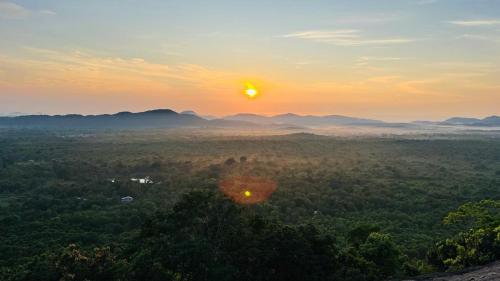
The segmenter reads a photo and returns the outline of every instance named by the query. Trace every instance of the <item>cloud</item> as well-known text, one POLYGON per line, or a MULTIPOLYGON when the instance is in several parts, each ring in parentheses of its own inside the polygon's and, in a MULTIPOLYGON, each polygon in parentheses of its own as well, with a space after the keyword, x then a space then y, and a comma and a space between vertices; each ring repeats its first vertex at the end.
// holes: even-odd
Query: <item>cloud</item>
POLYGON ((348 29, 346 30, 324 31, 307 31, 297 32, 289 34, 283 35, 283 37, 288 38, 298 38, 305 39, 320 40, 343 39, 348 39, 357 38, 359 31, 357 30, 348 29))
POLYGON ((193 64, 182 64, 170 65, 150 62, 141 58, 127 58, 97 55, 92 53, 75 50, 57 50, 23 47, 24 53, 22 57, 4 56, 0 55, 0 72, 6 73, 0 79, 4 83, 15 86, 20 85, 28 87, 48 88, 85 89, 92 92, 140 92, 147 91, 153 93, 163 93, 181 85, 190 85, 190 87, 221 89, 227 86, 227 81, 235 80, 235 74, 215 70, 193 64))
POLYGON ((424 5, 433 4, 438 2, 438 0, 418 0, 416 3, 419 5, 424 5))
POLYGON ((359 61, 398 61, 402 60, 402 58, 396 57, 376 57, 364 56, 359 58, 359 61))
POLYGON ((496 43, 500 42, 500 38, 496 38, 489 36, 484 35, 468 34, 464 34, 459 36, 458 35, 457 39, 465 39, 483 41, 496 42, 496 43))
POLYGON ((395 57, 381 57, 367 56, 363 56, 358 58, 355 65, 364 69, 376 70, 380 70, 384 68, 377 67, 372 65, 374 64, 379 65, 387 65, 391 63, 394 63, 399 62, 403 60, 403 58, 395 57))
POLYGON ((346 29, 342 30, 333 30, 329 31, 319 30, 301 31, 280 36, 286 38, 294 38, 308 40, 321 43, 326 43, 341 46, 362 46, 385 45, 403 44, 413 42, 415 41, 415 39, 405 38, 379 38, 375 39, 371 38, 362 38, 360 30, 350 29, 346 29))
POLYGON ((340 24, 378 24, 396 21, 402 19, 402 16, 397 14, 385 14, 379 13, 375 14, 371 13, 365 14, 355 14, 340 18, 334 21, 335 23, 340 24))
POLYGON ((42 9, 44 10, 40 10, 39 13, 39 14, 51 16, 56 15, 56 13, 54 11, 46 9, 42 9))
POLYGON ((473 27, 480 26, 485 26, 500 25, 500 19, 486 19, 482 20, 467 20, 453 21, 449 21, 447 22, 454 25, 463 26, 473 27))
POLYGON ((38 10, 33 11, 12 2, 4 1, 0 0, 0 19, 25 19, 35 14, 36 15, 53 16, 57 14, 53 11, 48 9, 44 9, 38 10))
POLYGON ((462 70, 465 71, 494 71, 499 68, 495 63, 473 62, 448 61, 443 61, 441 62, 435 61, 426 65, 428 66, 437 69, 441 72, 445 71, 446 72, 462 70))
POLYGON ((28 17, 31 13, 29 10, 21 6, 11 2, 0 1, 0 18, 5 19, 23 19, 28 17))

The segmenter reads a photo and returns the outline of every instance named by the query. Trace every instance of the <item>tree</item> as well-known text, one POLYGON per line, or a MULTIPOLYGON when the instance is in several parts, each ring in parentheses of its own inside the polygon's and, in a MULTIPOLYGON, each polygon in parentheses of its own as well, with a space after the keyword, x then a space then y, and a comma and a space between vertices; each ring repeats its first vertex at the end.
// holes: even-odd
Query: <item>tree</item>
POLYGON ((74 244, 69 244, 53 261, 53 266, 50 268, 59 276, 58 280, 63 281, 81 281, 90 280, 95 281, 120 280, 124 278, 119 273, 118 266, 123 266, 123 262, 118 264, 116 257, 111 252, 109 247, 95 248, 93 252, 87 253, 80 250, 78 246, 74 244))
POLYGON ((235 159, 231 157, 232 158, 228 158, 225 162, 224 164, 228 166, 231 166, 237 163, 235 159))
POLYGON ((449 213, 443 220, 444 224, 455 224, 459 223, 467 225, 469 227, 491 227, 500 225, 500 201, 490 200, 484 200, 475 203, 473 202, 469 202, 465 204, 460 206, 457 210, 449 213))
POLYGON ((500 201, 488 200, 484 200, 476 203, 469 202, 461 206, 455 211, 449 213, 444 220, 444 224, 459 224, 469 228, 452 237, 438 242, 428 251, 427 258, 428 262, 440 270, 447 270, 451 271, 461 269, 465 267, 484 264, 500 258, 500 201))
POLYGON ((141 237, 145 241, 140 256, 134 257, 136 278, 140 272, 142 278, 155 276, 163 273, 165 278, 178 278, 182 280, 306 280, 327 280, 333 278, 338 268, 337 258, 338 252, 332 236, 323 234, 313 226, 309 225, 296 227, 286 226, 276 221, 269 220, 257 215, 248 207, 238 206, 226 198, 210 192, 196 191, 184 196, 170 213, 159 213, 144 226, 141 237), (146 259, 152 266, 144 270, 146 259))
POLYGON ((361 224, 356 227, 350 231, 349 232, 347 236, 348 238, 348 242, 352 244, 356 247, 359 247, 360 244, 364 243, 371 233, 380 231, 380 227, 370 224, 361 224))
POLYGON ((365 259, 374 263, 375 264, 380 277, 388 277, 395 273, 400 266, 400 257, 401 253, 394 243, 389 235, 377 232, 372 232, 368 237, 364 243, 360 245, 359 249, 360 253, 365 259))

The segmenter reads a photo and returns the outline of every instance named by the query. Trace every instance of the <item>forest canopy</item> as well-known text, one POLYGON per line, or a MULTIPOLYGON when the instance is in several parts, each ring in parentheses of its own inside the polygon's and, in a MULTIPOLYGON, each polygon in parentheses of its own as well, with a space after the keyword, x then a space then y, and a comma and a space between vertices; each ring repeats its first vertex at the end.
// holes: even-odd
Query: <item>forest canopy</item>
POLYGON ((467 137, 414 138, 400 137, 360 137, 354 138, 324 137, 304 134, 268 137, 196 135, 158 131, 117 132, 6 130, 0 135, 0 272, 0 280, 292 280, 382 280, 438 271, 452 271, 497 260, 500 252, 500 223, 498 186, 500 182, 500 140, 467 137), (252 196, 263 196, 254 202, 252 196))

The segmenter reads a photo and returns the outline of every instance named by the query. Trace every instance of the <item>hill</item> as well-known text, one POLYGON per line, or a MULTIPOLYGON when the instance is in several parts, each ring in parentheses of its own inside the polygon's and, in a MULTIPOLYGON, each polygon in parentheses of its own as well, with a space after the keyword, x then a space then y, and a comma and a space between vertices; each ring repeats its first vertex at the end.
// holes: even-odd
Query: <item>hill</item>
POLYGON ((291 113, 269 116, 247 113, 241 113, 224 117, 219 119, 213 116, 202 116, 191 110, 178 113, 169 109, 158 109, 134 113, 126 111, 113 114, 89 115, 72 114, 64 115, 35 115, 13 116, 0 116, 0 128, 28 128, 61 129, 154 129, 177 128, 200 128, 204 127, 229 128, 294 128, 298 129, 317 128, 333 126, 354 126, 400 128, 407 128, 415 125, 428 126, 433 125, 491 127, 500 126, 500 116, 491 116, 483 119, 455 117, 440 122, 388 123, 383 121, 338 115, 326 115, 322 116, 308 115, 299 115, 291 113))
POLYGON ((225 120, 232 120, 245 121, 263 124, 290 124, 302 126, 311 126, 315 127, 332 126, 342 125, 341 126, 349 125, 354 126, 381 125, 385 124, 383 121, 350 117, 346 116, 336 115, 314 116, 315 115, 299 115, 290 113, 272 116, 269 117, 260 115, 244 113, 224 117, 225 120))
POLYGON ((135 113, 129 112, 121 112, 114 114, 90 115, 71 114, 65 115, 34 115, 18 116, 0 117, 0 127, 41 128, 74 129, 154 129, 188 127, 239 127, 243 128, 282 125, 304 127, 310 126, 313 127, 347 125, 382 125, 387 124, 382 121, 349 117, 337 115, 317 116, 303 116, 289 113, 270 117, 253 114, 243 113, 225 117, 221 119, 206 118, 193 111, 185 111, 178 113, 169 109, 158 109, 148 111, 135 113))
POLYGON ((0 117, 0 127, 6 127, 41 128, 76 129, 136 129, 159 128, 170 128, 192 126, 201 126, 207 124, 208 121, 195 115, 183 114, 179 114, 174 111, 167 109, 159 109, 136 113, 126 112, 121 112, 111 115, 107 114, 99 115, 80 115, 76 114, 62 115, 32 115, 12 117, 0 117))
POLYGON ((446 125, 455 125, 476 126, 500 126, 500 117, 498 116, 492 116, 482 119, 473 118, 455 117, 451 118, 441 122, 441 124, 446 125))

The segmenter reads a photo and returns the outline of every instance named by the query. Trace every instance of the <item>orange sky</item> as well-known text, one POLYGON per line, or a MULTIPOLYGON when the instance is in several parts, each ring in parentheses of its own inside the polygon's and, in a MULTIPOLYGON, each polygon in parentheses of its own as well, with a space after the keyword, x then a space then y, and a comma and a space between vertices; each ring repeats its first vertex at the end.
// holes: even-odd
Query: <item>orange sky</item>
MULTIPOLYGON (((386 1, 392 4, 369 9, 342 1, 337 3, 349 12, 330 11, 318 3, 298 4, 287 7, 274 3, 262 9, 261 22, 250 21, 246 23, 233 15, 243 4, 225 5, 218 3, 203 8, 214 10, 215 15, 199 13, 204 9, 191 3, 170 3, 170 8, 150 14, 155 7, 136 7, 133 1, 125 1, 120 9, 115 4, 94 1, 76 4, 47 1, 47 8, 28 0, 24 5, 16 2, 2 2, 0 6, 0 36, 6 39, 0 48, 0 113, 16 112, 57 114, 62 113, 77 113, 90 114, 168 108, 179 111, 193 110, 202 114, 220 115, 248 112, 270 115, 291 112, 302 114, 338 114, 395 121, 444 119, 453 116, 482 117, 499 113, 500 95, 500 24, 490 10, 498 5, 490 1, 481 5, 468 3, 469 9, 450 10, 450 3, 386 1), (261 94, 252 101, 243 95, 246 83, 253 83, 261 94), (89 24, 93 14, 101 25, 89 24), (296 22, 287 13, 304 18, 296 22), (79 8, 80 14, 72 14, 75 8, 79 8), (475 11, 473 20, 468 10, 475 11), (450 15, 439 12, 448 9, 450 15)), ((257 1, 255 5, 265 5, 257 1)))

